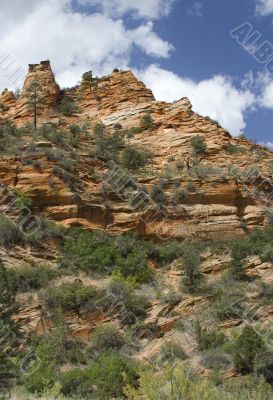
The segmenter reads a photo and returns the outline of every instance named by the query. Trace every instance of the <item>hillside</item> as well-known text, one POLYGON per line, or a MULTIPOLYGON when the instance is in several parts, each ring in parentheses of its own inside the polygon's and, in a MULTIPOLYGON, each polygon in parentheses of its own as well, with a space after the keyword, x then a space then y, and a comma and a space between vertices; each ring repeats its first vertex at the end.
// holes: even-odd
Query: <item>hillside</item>
POLYGON ((233 137, 215 121, 195 113, 189 99, 183 98, 173 103, 157 102, 150 90, 129 71, 117 71, 99 79, 86 72, 77 87, 61 89, 56 82, 49 60, 30 66, 22 91, 16 94, 5 89, 0 98, 0 177, 2 193, 0 207, 0 254, 1 260, 0 301, 2 317, 9 332, 19 330, 14 341, 7 337, 2 348, 1 384, 6 391, 12 391, 14 399, 30 398, 30 392, 47 399, 76 394, 77 398, 108 399, 227 399, 272 399, 272 360, 273 234, 273 153, 243 137, 233 137), (30 353, 36 360, 28 375, 22 367, 30 353), (7 345, 16 353, 7 354, 7 345), (20 387, 18 394, 14 393, 14 386, 20 387))

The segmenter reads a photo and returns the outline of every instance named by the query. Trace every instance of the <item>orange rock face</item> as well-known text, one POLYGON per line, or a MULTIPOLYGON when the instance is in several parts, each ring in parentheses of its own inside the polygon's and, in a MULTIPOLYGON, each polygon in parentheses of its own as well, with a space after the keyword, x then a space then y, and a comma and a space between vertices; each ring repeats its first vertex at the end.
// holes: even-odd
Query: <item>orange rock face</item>
MULTIPOLYGON (((79 110, 68 117, 59 113, 56 108, 60 99, 60 89, 55 80, 49 61, 44 61, 39 64, 30 66, 21 95, 17 101, 12 93, 5 90, 1 96, 0 103, 9 109, 1 114, 2 118, 12 121, 20 126, 33 120, 26 106, 25 90, 34 77, 40 82, 43 90, 43 110, 38 122, 52 122, 64 129, 75 123, 80 125, 84 122, 89 124, 86 134, 81 136, 77 152, 77 166, 73 173, 75 182, 73 188, 54 171, 55 161, 46 162, 40 170, 31 166, 22 166, 19 156, 15 164, 7 158, 1 160, 0 171, 1 179, 13 188, 23 191, 32 198, 34 206, 47 216, 67 226, 72 225, 105 229, 111 232, 123 232, 135 230, 144 235, 152 237, 185 239, 189 237, 212 240, 244 235, 245 231, 266 224, 265 207, 272 205, 272 199, 268 202, 268 195, 272 189, 270 184, 265 180, 270 178, 269 164, 272 159, 272 153, 247 141, 234 138, 216 122, 192 112, 192 106, 188 99, 184 98, 172 103, 159 102, 155 100, 152 92, 129 71, 116 72, 97 80, 95 84, 89 87, 82 84, 65 91, 61 95, 74 101, 79 110), (134 202, 139 194, 137 190, 126 195, 108 178, 108 202, 107 207, 101 190, 102 182, 90 175, 90 168, 101 174, 105 174, 106 170, 100 160, 89 155, 93 147, 92 128, 98 123, 103 123, 111 134, 117 128, 126 132, 141 125, 141 119, 148 114, 152 117, 153 125, 152 129, 145 128, 126 139, 126 143, 133 146, 141 146, 152 152, 154 157, 144 171, 126 172, 121 167, 120 172, 128 181, 133 180, 134 184, 145 188, 148 198, 154 187, 163 184, 165 194, 171 199, 178 190, 187 191, 187 198, 175 202, 169 201, 162 209, 149 198, 145 209, 139 209, 134 202), (200 156, 194 157, 190 139, 198 135, 202 137, 207 147, 207 152, 200 156), (259 169, 261 175, 253 180, 244 182, 236 177, 236 172, 248 169, 252 165, 259 169), (260 195, 255 195, 255 187, 259 187, 260 195)), ((40 149, 47 148, 55 150, 57 146, 41 139, 34 144, 40 149)))

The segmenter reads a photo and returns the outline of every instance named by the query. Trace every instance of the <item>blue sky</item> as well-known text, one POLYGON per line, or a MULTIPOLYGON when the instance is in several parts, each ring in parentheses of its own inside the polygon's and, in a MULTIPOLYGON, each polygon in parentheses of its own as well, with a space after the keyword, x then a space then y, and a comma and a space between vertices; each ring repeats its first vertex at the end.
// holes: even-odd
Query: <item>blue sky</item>
MULTIPOLYGON (((230 35, 230 31, 247 22, 261 35, 260 41, 256 44, 257 48, 265 41, 273 41, 273 0, 120 0, 27 0, 2 0, 0 19, 1 46, 0 51, 10 54, 18 65, 25 69, 27 64, 50 58, 58 82, 63 86, 70 86, 77 82, 84 71, 91 69, 98 75, 109 74, 114 67, 131 68, 154 92, 158 100, 172 101, 188 95, 193 105, 194 110, 217 120, 235 135, 242 131, 258 142, 273 142, 272 128, 273 116, 273 77, 266 70, 264 65, 260 63, 230 35)), ((0 88, 15 86, 4 75, 0 65, 0 88)))

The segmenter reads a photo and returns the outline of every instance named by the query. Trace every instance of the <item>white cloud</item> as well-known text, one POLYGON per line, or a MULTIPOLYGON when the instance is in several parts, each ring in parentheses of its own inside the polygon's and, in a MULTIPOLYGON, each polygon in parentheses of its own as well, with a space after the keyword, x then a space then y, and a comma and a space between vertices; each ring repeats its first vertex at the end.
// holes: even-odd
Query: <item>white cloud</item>
POLYGON ((79 3, 84 4, 95 5, 99 7, 103 12, 111 16, 121 16, 127 13, 132 13, 137 19, 142 17, 152 19, 156 19, 160 17, 168 15, 175 0, 134 0, 136 1, 128 0, 78 0, 79 3))
POLYGON ((152 89, 157 100, 168 101, 173 101, 183 97, 189 97, 193 105, 193 109, 197 112, 205 116, 207 115, 214 119, 219 121, 223 127, 228 128, 232 134, 238 134, 246 125, 244 118, 244 113, 253 108, 256 102, 256 98, 250 90, 244 89, 240 90, 236 88, 230 78, 219 75, 213 77, 213 78, 197 82, 187 78, 181 77, 169 71, 162 69, 156 65, 151 65, 146 69, 138 73, 141 79, 152 89))
POLYGON ((201 2, 196 2, 191 6, 189 7, 188 11, 189 15, 193 16, 194 17, 202 17, 203 15, 203 3, 201 2))
MULTIPOLYGON (((50 59, 56 73, 56 77, 60 84, 66 86, 75 84, 84 71, 91 69, 98 75, 109 73, 114 67, 123 68, 128 67, 132 50, 135 45, 145 53, 157 57, 168 57, 172 48, 170 44, 162 39, 154 32, 152 22, 142 23, 134 29, 127 29, 121 19, 114 19, 104 13, 85 14, 73 11, 71 5, 71 0, 38 0, 34 2, 27 0, 21 0, 20 4, 18 0, 2 0, 1 7, 1 17, 7 21, 5 30, 0 24, 1 44, 2 53, 8 51, 16 60, 19 65, 25 66, 29 63, 36 63, 44 59, 50 59), (16 4, 26 5, 21 17, 17 20, 11 9, 16 13, 16 4), (3 6, 6 13, 3 18, 3 6)), ((0 80, 0 87, 13 86, 2 76, 0 80)), ((157 1, 157 5, 161 2, 157 1)), ((20 14, 21 7, 18 12, 20 14)))
POLYGON ((265 16, 270 14, 273 13, 273 0, 258 0, 256 7, 256 13, 261 16, 265 16))

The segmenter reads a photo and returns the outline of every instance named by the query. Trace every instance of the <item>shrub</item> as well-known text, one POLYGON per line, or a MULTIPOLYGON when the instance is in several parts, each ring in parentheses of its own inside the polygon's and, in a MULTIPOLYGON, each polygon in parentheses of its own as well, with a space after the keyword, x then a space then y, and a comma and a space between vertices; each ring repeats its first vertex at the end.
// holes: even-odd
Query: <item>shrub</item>
POLYGON ((246 148, 242 146, 237 146, 230 144, 226 149, 227 153, 233 155, 238 154, 242 154, 246 153, 246 148))
POLYGON ((213 317, 217 320, 224 321, 230 319, 238 318, 242 318, 244 314, 245 306, 245 292, 241 285, 240 285, 238 281, 228 278, 226 278, 212 288, 216 291, 213 296, 212 309, 212 313, 213 317))
POLYGON ((64 395, 75 395, 90 399, 91 395, 98 400, 103 400, 112 398, 123 397, 123 388, 128 383, 134 386, 137 385, 138 375, 134 366, 126 359, 113 350, 109 350, 101 355, 92 365, 90 368, 83 370, 73 370, 63 374, 61 378, 62 388, 61 390, 64 395))
POLYGON ((167 196, 165 194, 163 189, 159 186, 154 186, 151 193, 151 197, 154 202, 160 205, 162 205, 166 204, 167 200, 167 196))
POLYGON ((209 369, 215 371, 224 371, 230 368, 232 364, 232 362, 231 357, 227 354, 222 353, 218 350, 211 349, 203 354, 202 353, 202 358, 201 362, 203 366, 207 369, 209 369))
POLYGON ((149 159, 151 158, 151 153, 143 149, 139 148, 135 148, 131 146, 126 146, 124 150, 122 151, 121 156, 121 162, 123 166, 131 170, 133 170, 144 167, 149 159))
POLYGON ((35 267, 25 266, 27 267, 22 267, 14 269, 11 272, 16 290, 24 292, 32 289, 36 290, 47 286, 50 281, 54 279, 58 276, 58 271, 54 270, 51 268, 46 266, 42 267, 35 267))
POLYGON ((243 279, 245 276, 246 267, 245 266, 242 262, 242 260, 246 258, 247 256, 251 254, 250 242, 243 240, 237 240, 232 246, 232 263, 231 261, 230 271, 233 278, 238 279, 243 279))
POLYGON ((23 242, 24 240, 23 234, 17 224, 2 214, 0 214, 0 244, 3 246, 8 247, 15 244, 19 244, 23 242))
POLYGON ((147 309, 150 305, 148 299, 143 295, 138 294, 134 293, 132 285, 125 281, 119 277, 112 280, 108 287, 108 291, 113 298, 116 299, 117 303, 114 307, 117 307, 121 318, 124 323, 129 324, 135 323, 138 320, 145 318, 147 314, 147 309))
POLYGON ((115 325, 111 324, 106 324, 96 328, 94 332, 91 337, 92 344, 95 349, 96 350, 100 352, 105 351, 111 348, 116 349, 120 349, 124 343, 124 342, 123 338, 118 329, 115 325))
POLYGON ((273 262, 273 246, 269 245, 267 246, 266 246, 261 255, 261 258, 263 262, 273 262))
POLYGON ((194 329, 195 335, 199 350, 202 351, 220 346, 224 343, 225 339, 225 335, 220 331, 212 328, 210 329, 204 326, 204 327, 201 326, 200 321, 196 321, 194 325, 194 329))
POLYGON ((122 149, 124 145, 124 141, 123 134, 119 131, 115 131, 111 134, 107 131, 106 127, 102 124, 98 124, 93 128, 94 136, 95 147, 91 155, 98 157, 102 157, 108 160, 112 159, 116 160, 118 153, 122 149))
POLYGON ((140 126, 142 129, 143 130, 152 130, 154 126, 154 122, 150 114, 151 113, 147 113, 146 115, 141 118, 140 122, 140 126))
POLYGON ((201 260, 200 255, 200 251, 196 245, 192 244, 189 244, 184 248, 182 257, 183 267, 183 273, 182 284, 184 289, 188 292, 195 292, 200 289, 203 281, 203 274, 201 273, 200 266, 201 260))
POLYGON ((201 155, 199 154, 203 155, 207 153, 207 146, 205 142, 204 138, 198 135, 196 136, 194 136, 191 140, 191 144, 194 154, 201 155))
POLYGON ((78 107, 73 100, 67 97, 64 97, 61 101, 59 108, 59 111, 65 115, 66 116, 70 116, 74 114, 79 112, 79 108, 78 107))
POLYGON ((18 191, 16 191, 16 199, 15 203, 16 207, 19 211, 24 210, 22 209, 27 208, 31 207, 32 203, 32 201, 25 193, 18 191))
POLYGON ((61 307, 65 311, 76 311, 85 306, 94 306, 94 303, 104 297, 104 292, 99 290, 94 287, 86 287, 79 283, 63 283, 62 285, 48 288, 45 294, 45 299, 49 307, 61 307))
POLYGON ((189 182, 186 187, 187 192, 191 193, 195 193, 196 191, 196 187, 194 183, 193 182, 189 182))
POLYGON ((174 361, 175 359, 182 360, 182 361, 187 359, 188 357, 183 348, 178 342, 170 341, 166 341, 162 346, 160 350, 161 359, 163 362, 166 361, 174 361))
POLYGON ((233 357, 235 366, 238 371, 242 373, 251 373, 254 369, 255 364, 255 359, 260 353, 264 351, 264 344, 262 339, 255 331, 252 327, 248 325, 244 327, 242 332, 235 342, 233 352, 234 352, 233 357))
POLYGON ((147 264, 146 257, 138 246, 136 240, 132 241, 135 245, 129 247, 127 253, 124 253, 122 249, 113 237, 102 232, 88 232, 74 231, 71 236, 66 239, 62 247, 62 259, 60 260, 62 265, 83 270, 88 273, 105 273, 109 274, 115 271, 119 271, 125 277, 131 277, 140 283, 150 280, 152 274, 147 264))

